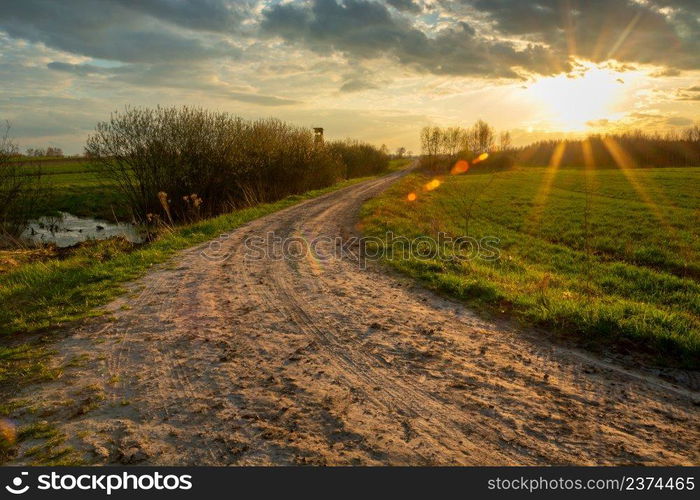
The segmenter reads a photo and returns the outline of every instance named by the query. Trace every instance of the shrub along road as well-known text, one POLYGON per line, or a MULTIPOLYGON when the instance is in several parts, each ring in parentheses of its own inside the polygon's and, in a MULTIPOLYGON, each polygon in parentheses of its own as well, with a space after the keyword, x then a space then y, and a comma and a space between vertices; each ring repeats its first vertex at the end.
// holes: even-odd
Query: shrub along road
MULTIPOLYGON (((539 333, 480 318, 460 304, 423 289, 375 264, 363 271, 352 260, 336 257, 336 244, 328 241, 316 247, 323 259, 283 260, 274 258, 246 259, 245 239, 272 232, 281 237, 348 237, 354 232, 359 206, 404 174, 400 171, 383 178, 366 181, 260 218, 236 229, 215 248, 206 244, 180 253, 173 261, 133 284, 131 294, 110 303, 111 319, 96 318, 56 343, 56 363, 66 367, 59 379, 25 389, 17 398, 31 398, 36 410, 20 419, 48 419, 88 461, 99 463, 188 464, 698 464, 698 393, 647 373, 623 367, 551 341, 539 333), (216 250, 216 260, 201 255, 216 250)), ((24 446, 14 462, 31 461, 24 446)))

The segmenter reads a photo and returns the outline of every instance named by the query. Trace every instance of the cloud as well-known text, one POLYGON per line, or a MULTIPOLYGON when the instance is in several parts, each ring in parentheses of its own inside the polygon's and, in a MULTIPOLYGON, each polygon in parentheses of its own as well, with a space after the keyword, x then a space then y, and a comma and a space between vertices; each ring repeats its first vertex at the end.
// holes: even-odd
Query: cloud
POLYGON ((100 67, 89 64, 75 64, 56 61, 47 64, 47 68, 55 71, 59 71, 69 73, 80 76, 86 76, 92 74, 105 74, 113 71, 106 68, 100 67))
POLYGON ((669 125, 674 126, 688 126, 693 124, 694 122, 693 120, 688 118, 682 117, 671 117, 666 119, 666 123, 669 125))
POLYGON ((317 0, 282 2, 262 2, 254 0, 73 0, 67 3, 50 0, 1 0, 0 29, 14 38, 27 40, 76 55, 125 63, 174 63, 240 57, 246 48, 265 46, 267 39, 278 38, 321 55, 344 54, 349 60, 390 59, 409 69, 439 75, 520 78, 526 73, 549 75, 573 70, 572 56, 600 62, 613 59, 622 63, 646 63, 664 67, 658 73, 667 76, 685 70, 700 69, 700 2, 681 0, 441 0, 426 2, 411 0, 317 0))
POLYGON ((700 86, 693 86, 686 88, 682 89, 678 89, 675 94, 675 99, 682 101, 700 101, 700 86))
MULTIPOLYGON (((635 0, 460 0, 460 5, 468 5, 485 15, 500 35, 521 37, 545 44, 550 47, 552 56, 556 58, 572 55, 598 62, 613 58, 619 61, 654 64, 677 69, 700 69, 700 2, 688 0, 649 0, 644 2, 635 0)), ((452 3, 445 0, 443 4, 449 10, 452 3)))
POLYGON ((398 10, 413 13, 418 13, 422 12, 422 6, 417 2, 410 0, 387 0, 387 4, 393 7, 398 10))
POLYGON ((101 67, 91 64, 74 64, 55 61, 47 64, 48 69, 72 74, 80 77, 91 76, 108 77, 111 81, 122 82, 141 87, 164 87, 205 91, 210 95, 215 94, 229 99, 266 106, 284 106, 298 103, 299 101, 273 96, 249 92, 242 92, 226 82, 217 81, 206 67, 198 65, 189 65, 182 67, 169 64, 159 65, 150 65, 132 64, 115 67, 101 67))
POLYGON ((371 82, 361 79, 349 79, 339 88, 340 92, 355 92, 365 90, 373 89, 377 89, 379 87, 377 85, 371 82))
POLYGON ((148 15, 154 18, 169 22, 188 29, 195 30, 230 33, 234 31, 247 16, 254 3, 246 0, 237 0, 233 2, 228 2, 224 0, 181 0, 177 1, 167 0, 115 0, 120 4, 134 11, 148 15))
POLYGON ((596 120, 592 120, 585 123, 588 127, 597 128, 602 128, 606 127, 610 124, 610 120, 608 119, 600 119, 596 120))
POLYGON ((672 77, 681 75, 682 73, 679 69, 673 68, 664 68, 662 69, 651 73, 651 76, 656 78, 663 77, 672 77))
POLYGON ((267 106, 285 106, 299 103, 299 101, 272 96, 258 94, 235 92, 223 92, 222 95, 238 101, 252 103, 267 106))
POLYGON ((121 0, 117 1, 99 0, 73 0, 69 2, 57 2, 50 0, 1 0, 0 28, 12 37, 42 43, 49 47, 71 53, 95 58, 125 62, 190 61, 226 56, 236 52, 235 46, 225 37, 213 35, 214 31, 230 31, 240 23, 243 7, 233 8, 219 1, 210 0, 201 2, 187 1, 175 2, 163 0, 121 0))
POLYGON ((478 33, 474 26, 465 21, 456 22, 430 35, 414 26, 405 16, 394 16, 384 4, 368 0, 314 0, 309 3, 275 4, 262 11, 261 32, 264 36, 280 38, 291 44, 303 46, 319 54, 342 53, 349 57, 360 59, 375 59, 387 57, 420 71, 437 74, 471 76, 516 78, 520 76, 516 68, 522 68, 540 74, 552 74, 558 71, 571 69, 567 61, 553 61, 546 47, 535 43, 517 44, 511 41, 488 38, 478 33))

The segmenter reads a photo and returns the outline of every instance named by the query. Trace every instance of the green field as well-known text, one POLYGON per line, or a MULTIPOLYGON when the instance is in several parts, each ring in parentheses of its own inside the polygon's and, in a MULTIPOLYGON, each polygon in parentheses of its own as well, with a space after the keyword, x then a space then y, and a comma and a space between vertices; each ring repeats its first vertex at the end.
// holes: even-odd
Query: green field
POLYGON ((115 188, 113 181, 104 178, 100 173, 99 167, 85 160, 77 159, 65 159, 67 160, 37 161, 28 161, 21 169, 29 175, 37 172, 41 173, 41 185, 47 195, 40 205, 35 209, 34 217, 45 215, 55 215, 59 212, 68 212, 77 216, 94 217, 109 220, 126 220, 130 219, 130 213, 122 195, 115 188))
POLYGON ((424 235, 436 237, 440 231, 456 237, 466 235, 465 213, 471 211, 468 225, 469 237, 498 237, 499 259, 445 259, 446 253, 432 259, 419 259, 414 255, 387 259, 392 266, 420 279, 428 285, 495 313, 513 316, 529 324, 548 327, 577 339, 592 348, 614 345, 618 349, 649 353, 658 363, 700 367, 700 269, 698 229, 700 168, 669 168, 622 170, 519 168, 497 172, 474 167, 466 174, 441 178, 442 184, 431 192, 423 187, 431 178, 412 173, 380 197, 370 201, 363 207, 362 220, 365 235, 382 236, 388 231, 411 238, 424 235), (416 201, 406 201, 409 192, 416 192, 416 201))

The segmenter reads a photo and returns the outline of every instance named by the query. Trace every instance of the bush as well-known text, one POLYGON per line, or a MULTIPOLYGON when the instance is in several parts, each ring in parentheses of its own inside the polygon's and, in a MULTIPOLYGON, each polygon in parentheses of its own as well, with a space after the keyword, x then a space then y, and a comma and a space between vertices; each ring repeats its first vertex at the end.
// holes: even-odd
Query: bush
POLYGON ((169 108, 128 108, 122 113, 113 113, 109 121, 99 123, 87 143, 86 154, 102 165, 105 175, 114 180, 130 202, 135 220, 146 221, 150 214, 158 214, 172 222, 187 221, 194 216, 213 216, 235 208, 260 202, 273 201, 289 195, 327 186, 345 177, 345 168, 339 159, 321 144, 316 144, 311 129, 294 126, 275 119, 247 121, 223 112, 213 112, 191 107, 169 108))
POLYGON ((389 163, 389 156, 383 151, 367 143, 347 139, 343 141, 335 141, 327 143, 327 148, 332 154, 337 156, 344 165, 346 178, 360 177, 379 174, 384 172, 388 169, 389 163))

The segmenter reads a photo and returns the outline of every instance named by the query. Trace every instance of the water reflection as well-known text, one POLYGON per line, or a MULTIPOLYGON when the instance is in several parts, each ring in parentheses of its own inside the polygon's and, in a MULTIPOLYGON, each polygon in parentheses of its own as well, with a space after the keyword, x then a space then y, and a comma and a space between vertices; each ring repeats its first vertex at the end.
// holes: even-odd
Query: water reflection
POLYGON ((58 217, 44 217, 31 221, 22 235, 22 239, 32 244, 45 244, 52 243, 59 247, 68 247, 90 239, 105 239, 118 236, 122 236, 132 243, 142 243, 145 239, 145 232, 135 225, 124 223, 113 223, 89 217, 79 217, 62 211, 58 217))

